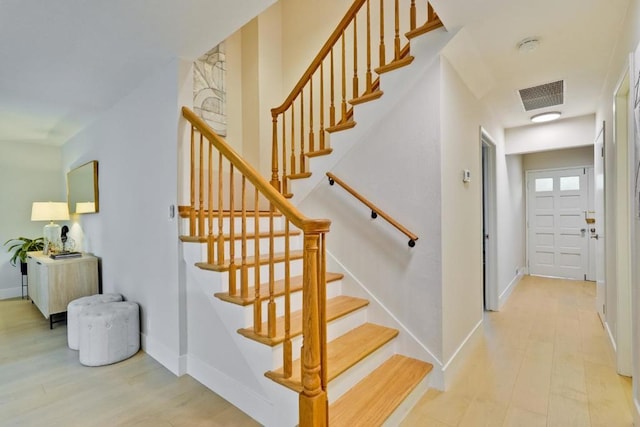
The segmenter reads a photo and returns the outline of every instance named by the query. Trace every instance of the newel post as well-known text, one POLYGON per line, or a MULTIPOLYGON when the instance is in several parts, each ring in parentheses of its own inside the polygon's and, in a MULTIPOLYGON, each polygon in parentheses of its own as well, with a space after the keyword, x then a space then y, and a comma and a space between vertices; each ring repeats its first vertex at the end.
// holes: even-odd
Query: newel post
POLYGON ((327 426, 327 396, 323 381, 322 350, 326 345, 320 324, 325 303, 319 299, 319 266, 319 248, 320 232, 309 233, 305 232, 304 239, 303 302, 303 341, 301 363, 302 376, 301 377, 303 389, 299 396, 299 427, 322 427, 327 426))
POLYGON ((279 179, 278 151, 277 130, 278 130, 277 115, 276 113, 272 113, 272 174, 270 184, 279 192, 281 192, 281 185, 279 179))

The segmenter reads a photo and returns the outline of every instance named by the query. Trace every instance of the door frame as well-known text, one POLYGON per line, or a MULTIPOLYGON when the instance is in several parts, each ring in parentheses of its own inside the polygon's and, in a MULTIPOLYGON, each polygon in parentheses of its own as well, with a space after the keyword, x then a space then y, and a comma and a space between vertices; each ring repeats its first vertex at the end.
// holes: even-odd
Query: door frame
POLYGON ((481 237, 484 250, 484 273, 483 277, 484 297, 484 310, 495 311, 499 310, 498 282, 497 281, 497 210, 496 149, 496 145, 493 139, 481 125, 479 142, 481 151, 480 162, 481 162, 480 169, 482 172, 482 224, 483 234, 481 237), (482 155, 486 152, 486 156, 482 155))
POLYGON ((631 150, 629 135, 633 135, 633 120, 630 96, 631 92, 629 66, 625 68, 613 92, 613 147, 615 151, 615 164, 614 173, 615 187, 614 194, 616 210, 613 214, 615 225, 615 242, 616 252, 615 271, 616 303, 615 342, 612 341, 616 354, 617 373, 630 377, 632 373, 632 310, 631 303, 632 299, 631 282, 631 224, 634 206, 631 200, 635 200, 632 187, 635 182, 633 160, 629 154, 631 150))
MULTIPOLYGON (((530 269, 530 247, 529 243, 530 226, 529 228, 530 219, 529 212, 530 208, 529 204, 530 190, 530 175, 535 173, 544 172, 550 172, 569 169, 585 169, 587 175, 586 178, 587 185, 591 185, 594 180, 589 178, 589 174, 595 176, 595 170, 593 165, 577 165, 575 166, 569 166, 554 168, 537 169, 525 170, 525 257, 526 257, 525 261, 527 268, 527 274, 531 274, 530 269)), ((590 264, 595 261, 595 256, 591 256, 589 245, 587 243, 587 251, 586 258, 588 263, 590 264)), ((590 265, 587 265, 586 271, 588 272, 590 265)), ((588 198, 591 190, 589 188, 587 197, 588 198)))

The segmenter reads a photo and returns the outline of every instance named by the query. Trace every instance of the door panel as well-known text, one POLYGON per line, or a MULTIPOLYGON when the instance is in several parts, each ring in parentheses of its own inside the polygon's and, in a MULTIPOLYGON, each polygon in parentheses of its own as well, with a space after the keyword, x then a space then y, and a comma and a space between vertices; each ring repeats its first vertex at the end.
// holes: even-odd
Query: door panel
POLYGON ((588 182, 585 169, 581 168, 559 170, 528 172, 528 215, 529 269, 531 274, 584 280, 588 267, 588 239, 586 235, 585 213, 588 205, 588 182))

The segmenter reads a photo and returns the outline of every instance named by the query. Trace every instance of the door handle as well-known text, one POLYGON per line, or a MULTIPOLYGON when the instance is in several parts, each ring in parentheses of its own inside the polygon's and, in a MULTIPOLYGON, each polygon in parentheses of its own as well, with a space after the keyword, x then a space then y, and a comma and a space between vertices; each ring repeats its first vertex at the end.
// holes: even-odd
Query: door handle
POLYGON ((599 235, 597 234, 592 234, 590 237, 597 240, 599 239, 599 235))

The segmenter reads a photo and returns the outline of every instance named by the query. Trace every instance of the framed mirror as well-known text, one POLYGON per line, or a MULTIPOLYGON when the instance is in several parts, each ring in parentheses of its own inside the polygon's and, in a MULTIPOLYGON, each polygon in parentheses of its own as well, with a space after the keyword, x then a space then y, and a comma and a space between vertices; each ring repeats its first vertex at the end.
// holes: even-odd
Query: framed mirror
POLYGON ((99 212, 98 174, 98 161, 91 161, 71 170, 67 174, 67 188, 69 211, 70 214, 79 213, 77 214, 94 213, 99 212))

